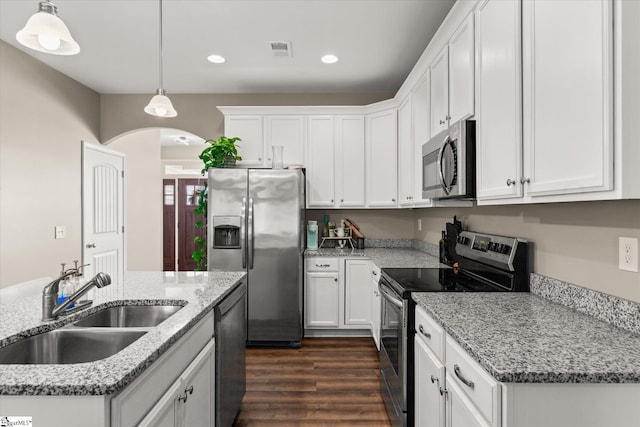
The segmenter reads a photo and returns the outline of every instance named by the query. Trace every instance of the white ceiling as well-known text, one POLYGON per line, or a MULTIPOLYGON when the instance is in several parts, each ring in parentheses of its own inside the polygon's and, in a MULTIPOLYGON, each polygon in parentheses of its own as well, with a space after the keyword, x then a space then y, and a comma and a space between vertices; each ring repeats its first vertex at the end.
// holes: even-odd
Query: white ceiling
MULTIPOLYGON (((168 93, 271 93, 396 92, 455 1, 454 0, 164 0, 164 87, 168 93), (292 46, 293 58, 273 57, 269 46, 270 41, 290 41, 292 46), (332 65, 324 64, 318 59, 327 52, 340 56, 340 62, 332 65), (225 56, 228 62, 220 65, 210 63, 205 59, 213 52, 225 56)), ((38 8, 38 0, 0 0, 0 38, 100 93, 154 93, 158 86, 158 0, 54 0, 60 17, 67 25, 82 51, 76 56, 56 56, 32 51, 18 44, 14 36, 38 8)))

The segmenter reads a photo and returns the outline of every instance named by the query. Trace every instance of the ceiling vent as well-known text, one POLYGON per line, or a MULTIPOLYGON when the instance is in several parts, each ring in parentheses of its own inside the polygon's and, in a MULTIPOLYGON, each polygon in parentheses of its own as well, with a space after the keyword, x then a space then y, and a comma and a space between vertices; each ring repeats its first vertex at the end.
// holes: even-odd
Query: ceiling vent
POLYGON ((279 57, 292 57, 291 42, 285 41, 270 41, 271 50, 274 56, 279 57))

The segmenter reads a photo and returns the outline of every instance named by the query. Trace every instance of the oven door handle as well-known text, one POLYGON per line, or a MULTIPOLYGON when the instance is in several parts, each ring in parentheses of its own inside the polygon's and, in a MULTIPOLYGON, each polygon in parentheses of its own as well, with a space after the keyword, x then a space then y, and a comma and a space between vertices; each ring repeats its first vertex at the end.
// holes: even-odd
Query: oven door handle
POLYGON ((391 303, 397 307, 402 309, 403 305, 402 300, 399 299, 394 296, 391 290, 386 286, 382 283, 381 282, 379 287, 382 295, 382 296, 391 303))

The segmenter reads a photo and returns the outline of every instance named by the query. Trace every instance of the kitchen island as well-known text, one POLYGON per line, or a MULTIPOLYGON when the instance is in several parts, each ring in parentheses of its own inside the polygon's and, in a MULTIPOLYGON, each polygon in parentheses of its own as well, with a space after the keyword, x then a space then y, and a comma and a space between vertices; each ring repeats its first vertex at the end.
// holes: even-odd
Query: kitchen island
MULTIPOLYGON (((111 357, 93 362, 72 364, 0 364, 0 412, 4 415, 34 415, 37 407, 46 407, 51 417, 45 422, 36 423, 36 414, 33 425, 57 425, 53 420, 57 414, 63 414, 63 403, 73 400, 75 416, 65 415, 66 425, 88 425, 87 412, 98 411, 90 425, 129 425, 126 421, 114 422, 108 406, 141 377, 171 359, 176 353, 178 362, 191 361, 213 336, 213 308, 242 283, 244 272, 166 272, 128 272, 123 284, 115 284, 94 290, 93 305, 89 308, 51 322, 41 322, 41 294, 34 295, 12 305, 0 305, 0 348, 24 338, 66 326, 104 308, 120 305, 179 305, 184 307, 156 327, 147 328, 144 335, 111 357), (183 351, 184 343, 193 344, 183 351)), ((183 369, 173 369, 171 375, 179 376, 183 369)), ((151 395, 157 391, 161 394, 164 390, 146 390, 151 395)))

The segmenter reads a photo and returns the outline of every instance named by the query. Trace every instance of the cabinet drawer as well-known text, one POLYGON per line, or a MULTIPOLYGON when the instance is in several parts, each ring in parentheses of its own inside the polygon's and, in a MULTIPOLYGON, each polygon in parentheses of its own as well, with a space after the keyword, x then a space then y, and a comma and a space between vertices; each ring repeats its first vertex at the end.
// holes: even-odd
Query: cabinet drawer
POLYGON ((307 258, 305 264, 306 268, 306 272, 331 271, 339 271, 339 258, 321 257, 316 257, 314 258, 307 258))
POLYGON ((457 386, 465 393, 474 404, 480 412, 492 426, 500 426, 500 405, 501 387, 499 383, 490 375, 457 344, 451 337, 446 336, 446 365, 447 377, 455 381, 457 386))
POLYGON ((415 325, 416 337, 419 337, 434 353, 441 361, 445 360, 445 334, 443 328, 436 323, 427 313, 425 310, 418 306, 417 305, 415 316, 415 325))

